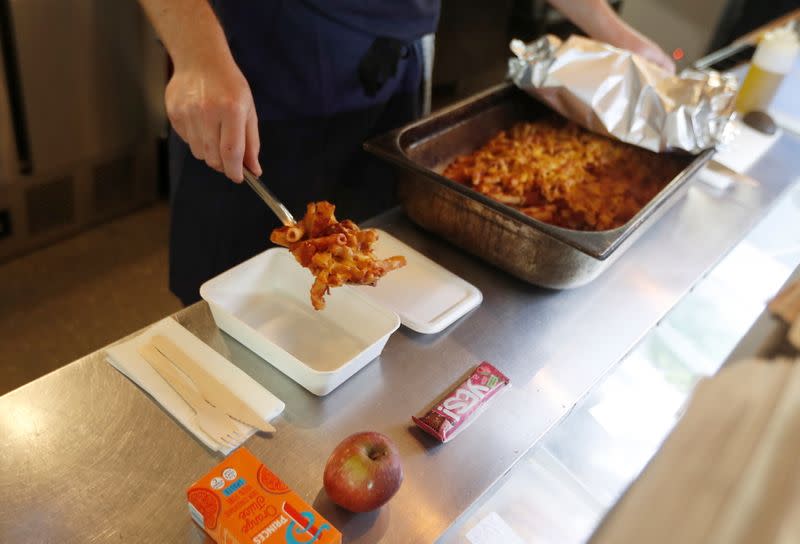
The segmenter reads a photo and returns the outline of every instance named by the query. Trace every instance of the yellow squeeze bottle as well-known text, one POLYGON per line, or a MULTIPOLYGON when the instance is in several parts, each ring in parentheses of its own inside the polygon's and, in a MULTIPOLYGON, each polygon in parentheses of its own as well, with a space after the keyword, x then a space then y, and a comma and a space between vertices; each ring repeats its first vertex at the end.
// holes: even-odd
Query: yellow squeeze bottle
POLYGON ((736 110, 743 114, 752 111, 765 111, 776 93, 785 75, 790 72, 800 47, 797 35, 789 28, 784 27, 766 33, 761 40, 752 59, 750 67, 737 97, 736 104, 736 110))

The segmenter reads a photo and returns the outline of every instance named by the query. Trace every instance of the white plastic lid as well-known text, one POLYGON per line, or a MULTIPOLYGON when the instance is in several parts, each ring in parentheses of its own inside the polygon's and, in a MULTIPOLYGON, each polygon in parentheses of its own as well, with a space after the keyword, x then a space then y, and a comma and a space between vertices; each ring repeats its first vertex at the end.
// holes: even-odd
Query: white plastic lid
POLYGON ((477 288, 384 231, 376 229, 380 237, 374 247, 377 258, 385 258, 396 255, 405 256, 407 263, 405 267, 392 271, 378 281, 377 286, 357 286, 356 289, 376 302, 398 314, 403 325, 417 332, 428 334, 438 333, 443 330, 482 302, 482 293, 477 288))
POLYGON ((779 74, 785 74, 791 71, 794 61, 800 49, 800 42, 795 32, 789 28, 782 27, 777 29, 767 32, 760 41, 752 60, 753 64, 758 66, 767 71, 779 74))

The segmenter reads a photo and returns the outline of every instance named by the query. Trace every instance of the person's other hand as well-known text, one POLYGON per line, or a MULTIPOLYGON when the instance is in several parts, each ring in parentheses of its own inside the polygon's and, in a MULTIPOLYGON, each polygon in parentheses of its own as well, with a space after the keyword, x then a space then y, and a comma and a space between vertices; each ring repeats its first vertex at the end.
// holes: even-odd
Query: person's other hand
POLYGON ((258 159, 260 145, 257 116, 251 91, 246 80, 233 60, 229 57, 218 60, 205 59, 192 65, 176 66, 175 71, 166 88, 165 98, 167 115, 174 129, 189 146, 194 157, 205 162, 212 168, 222 173, 235 182, 243 181, 243 165, 257 175, 262 175, 258 159))
POLYGON ((632 48, 630 50, 666 70, 671 74, 674 75, 676 71, 676 66, 672 59, 659 46, 648 40, 632 48))
POLYGON ((629 25, 612 9, 607 0, 548 0, 549 3, 595 40, 608 43, 614 46, 631 51, 665 69, 671 74, 675 74, 675 65, 672 60, 658 45, 629 25))
POLYGON ((671 74, 675 74, 676 70, 675 62, 655 43, 630 27, 627 27, 626 32, 622 32, 616 36, 610 43, 615 46, 630 50, 666 70, 671 74))

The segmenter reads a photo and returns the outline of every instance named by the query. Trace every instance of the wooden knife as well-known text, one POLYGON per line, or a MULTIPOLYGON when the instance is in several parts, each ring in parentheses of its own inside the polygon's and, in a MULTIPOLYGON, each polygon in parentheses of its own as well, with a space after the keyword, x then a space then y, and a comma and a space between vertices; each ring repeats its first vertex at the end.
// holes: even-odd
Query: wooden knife
POLYGON ((223 410, 231 417, 265 432, 275 433, 276 428, 267 421, 245 403, 225 385, 207 371, 198 363, 177 346, 173 341, 162 335, 155 335, 150 339, 156 349, 169 359, 188 376, 192 379, 203 398, 211 404, 223 410))

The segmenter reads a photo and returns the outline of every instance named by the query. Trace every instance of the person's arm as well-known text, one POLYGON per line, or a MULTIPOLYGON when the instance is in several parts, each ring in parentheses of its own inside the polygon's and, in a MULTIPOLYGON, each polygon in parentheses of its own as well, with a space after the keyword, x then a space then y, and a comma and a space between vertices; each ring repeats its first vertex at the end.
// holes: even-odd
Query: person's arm
POLYGON ((223 31, 207 0, 139 0, 169 52, 174 64, 174 73, 167 86, 165 96, 167 114, 174 129, 189 145, 193 155, 236 182, 243 181, 243 164, 257 175, 262 174, 258 159, 259 145, 258 124, 252 93, 246 80, 233 59, 223 31))
POLYGON ((548 0, 549 3, 591 37, 618 47, 632 51, 674 73, 675 65, 671 58, 656 44, 625 23, 614 11, 606 0, 548 0))

